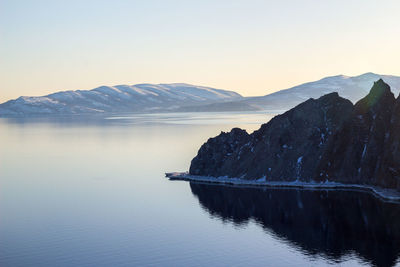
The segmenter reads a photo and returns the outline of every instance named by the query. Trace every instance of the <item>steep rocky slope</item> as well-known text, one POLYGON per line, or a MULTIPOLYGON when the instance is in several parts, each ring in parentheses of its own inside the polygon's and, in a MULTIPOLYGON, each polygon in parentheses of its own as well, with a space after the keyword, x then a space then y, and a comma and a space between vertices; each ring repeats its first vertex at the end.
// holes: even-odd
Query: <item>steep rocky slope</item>
POLYGON ((396 100, 389 87, 381 78, 373 86, 369 94, 354 105, 349 101, 341 97, 336 93, 330 93, 315 100, 310 99, 281 115, 275 117, 252 134, 247 134, 244 130, 234 129, 228 133, 222 133, 217 137, 209 139, 200 149, 197 156, 192 160, 189 173, 193 175, 210 176, 224 176, 248 179, 258 179, 263 178, 267 181, 329 181, 345 183, 376 185, 400 190, 400 153, 399 149, 400 133, 400 98, 396 100))

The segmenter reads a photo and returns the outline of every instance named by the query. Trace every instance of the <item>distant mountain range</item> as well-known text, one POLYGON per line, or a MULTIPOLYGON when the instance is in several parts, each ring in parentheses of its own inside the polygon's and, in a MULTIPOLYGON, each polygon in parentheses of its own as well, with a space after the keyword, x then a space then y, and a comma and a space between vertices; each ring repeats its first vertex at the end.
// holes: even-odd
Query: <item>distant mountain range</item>
POLYGON ((0 115, 20 115, 55 114, 82 114, 130 112, 162 112, 173 111, 183 106, 195 106, 244 99, 241 95, 236 92, 180 83, 173 84, 145 84, 129 85, 103 86, 90 90, 63 91, 39 97, 22 97, 0 104, 0 115))
POLYGON ((0 104, 0 116, 52 115, 77 114, 120 113, 137 112, 145 113, 150 112, 186 112, 209 111, 239 111, 272 110, 287 110, 310 98, 318 98, 323 95, 332 92, 337 92, 343 97, 355 102, 367 94, 374 82, 381 78, 390 85, 394 94, 398 96, 400 88, 400 76, 382 75, 371 73, 366 73, 361 75, 352 77, 342 75, 327 77, 320 80, 303 84, 267 95, 256 97, 243 97, 238 93, 231 91, 180 83, 166 84, 148 84, 104 86, 89 90, 63 91, 39 97, 22 97, 0 104))
POLYGON ((397 96, 400 91, 400 76, 383 75, 372 73, 366 73, 358 76, 349 76, 341 75, 326 77, 320 80, 306 83, 263 96, 255 97, 248 97, 233 101, 226 102, 220 105, 212 104, 196 107, 185 108, 185 111, 213 111, 266 110, 287 110, 297 105, 310 98, 316 99, 326 94, 333 92, 338 92, 340 96, 350 100, 355 103, 367 94, 375 81, 382 79, 390 86, 393 93, 397 96))

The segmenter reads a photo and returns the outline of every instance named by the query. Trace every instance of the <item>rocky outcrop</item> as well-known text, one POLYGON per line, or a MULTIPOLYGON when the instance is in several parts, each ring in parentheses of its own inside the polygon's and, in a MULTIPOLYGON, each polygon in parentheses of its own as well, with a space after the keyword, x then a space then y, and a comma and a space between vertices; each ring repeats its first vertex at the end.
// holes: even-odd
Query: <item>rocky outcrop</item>
POLYGON ((238 128, 233 128, 229 133, 221 132, 221 134, 214 138, 210 138, 200 149, 197 156, 192 161, 190 169, 190 173, 197 175, 202 175, 206 174, 212 176, 220 175, 223 174, 233 176, 234 174, 232 171, 231 167, 234 163, 234 159, 233 155, 237 150, 245 145, 249 141, 250 137, 246 131, 238 128))
POLYGON ((394 96, 390 91, 390 87, 381 80, 374 84, 368 95, 356 103, 351 117, 335 135, 325 152, 320 163, 320 168, 318 178, 323 180, 326 179, 344 182, 379 185, 385 187, 397 187, 397 181, 386 170, 389 168, 396 168, 396 163, 392 166, 388 166, 388 159, 392 145, 395 140, 391 138, 392 130, 392 121, 397 117, 394 111, 396 100, 394 96))
POLYGON ((200 149, 198 154, 192 161, 189 173, 195 175, 240 177, 247 179, 257 179, 264 176, 269 180, 291 180, 296 179, 309 180, 316 167, 315 163, 323 151, 332 133, 336 132, 352 112, 353 106, 351 102, 340 97, 335 93, 331 93, 316 100, 310 99, 291 110, 274 118, 266 124, 262 125, 260 129, 249 135, 243 131, 238 134, 239 129, 234 129, 228 133, 222 133, 218 136, 210 139, 200 149), (228 147, 233 148, 228 151, 221 147, 228 147), (228 141, 234 139, 234 144, 228 141))
POLYGON ((267 181, 327 181, 356 184, 365 184, 400 189, 400 99, 395 99, 388 85, 379 79, 372 88, 369 94, 354 105, 349 101, 341 97, 336 93, 328 94, 317 99, 310 99, 281 115, 277 116, 250 135, 237 128, 228 133, 222 133, 217 137, 209 139, 200 149, 198 154, 192 161, 189 173, 193 175, 212 176, 224 176, 248 179, 258 179, 263 178, 267 181))

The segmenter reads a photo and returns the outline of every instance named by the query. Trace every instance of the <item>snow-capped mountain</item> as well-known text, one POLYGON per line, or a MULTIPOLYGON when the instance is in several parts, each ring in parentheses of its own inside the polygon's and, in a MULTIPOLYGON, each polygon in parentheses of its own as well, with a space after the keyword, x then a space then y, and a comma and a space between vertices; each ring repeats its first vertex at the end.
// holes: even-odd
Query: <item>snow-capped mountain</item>
POLYGON ((183 106, 192 106, 243 99, 242 96, 235 92, 207 87, 178 83, 171 84, 145 84, 129 85, 103 86, 90 90, 64 91, 38 97, 22 97, 0 104, 0 115, 24 115, 47 114, 71 114, 94 113, 117 112, 139 112, 162 111, 174 110, 183 106))
MULTIPOLYGON (((361 75, 352 77, 350 76, 340 75, 328 77, 315 81, 299 85, 264 96, 247 98, 239 102, 245 105, 250 106, 254 109, 265 110, 272 110, 276 109, 285 110, 289 109, 310 98, 318 98, 323 95, 333 92, 338 92, 340 96, 350 100, 355 103, 368 93, 374 82, 382 78, 386 83, 390 85, 392 92, 397 96, 400 90, 400 77, 396 76, 375 74, 376 73, 366 73, 361 75)), ((225 106, 229 106, 231 103, 224 103, 225 106)), ((237 103, 232 103, 232 105, 237 105, 237 103)))
POLYGON ((400 91, 400 76, 382 75, 371 73, 366 73, 358 76, 350 76, 340 75, 328 77, 315 81, 302 84, 264 96, 254 97, 243 97, 236 92, 180 83, 168 84, 148 84, 104 86, 89 90, 63 91, 39 97, 23 97, 0 104, 0 116, 62 114, 85 114, 129 112, 164 112, 227 111, 281 110, 287 110, 310 98, 318 98, 323 95, 333 92, 338 92, 340 96, 349 99, 354 103, 367 94, 373 83, 381 78, 390 86, 393 93, 397 96, 400 91))

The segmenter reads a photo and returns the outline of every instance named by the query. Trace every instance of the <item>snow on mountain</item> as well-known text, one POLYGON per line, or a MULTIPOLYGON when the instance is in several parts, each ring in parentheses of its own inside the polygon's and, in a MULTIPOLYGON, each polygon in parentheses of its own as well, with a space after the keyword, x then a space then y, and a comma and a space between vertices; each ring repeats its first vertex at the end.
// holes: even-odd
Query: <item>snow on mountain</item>
MULTIPOLYGON (((392 92, 397 96, 400 90, 400 77, 396 76, 375 74, 370 72, 357 76, 350 76, 340 75, 328 77, 312 82, 306 83, 273 93, 265 96, 248 98, 239 102, 249 105, 255 109, 270 110, 276 109, 285 110, 291 108, 304 101, 310 98, 318 98, 323 95, 333 92, 338 92, 340 96, 348 99, 355 103, 363 97, 367 95, 374 82, 381 78, 390 85, 392 92)), ((225 103, 226 107, 230 103, 225 103)))
POLYGON ((181 83, 175 83, 173 84, 147 84, 127 85, 103 86, 90 90, 62 91, 39 97, 22 97, 0 104, 0 115, 22 115, 45 114, 70 114, 93 113, 118 112, 131 112, 166 111, 183 106, 192 106, 243 99, 242 96, 234 92, 202 86, 197 86, 181 83))
POLYGON ((264 96, 254 97, 243 97, 235 92, 181 83, 165 84, 147 84, 103 86, 90 90, 82 90, 58 92, 40 97, 23 97, 0 104, 0 116, 15 115, 46 114, 72 114, 118 112, 155 112, 178 111, 190 112, 199 111, 243 111, 266 110, 287 110, 310 98, 317 98, 328 93, 337 92, 341 96, 350 100, 354 103, 366 95, 374 82, 381 78, 390 86, 393 93, 397 96, 400 91, 400 76, 382 75, 371 73, 366 73, 358 76, 350 76, 340 75, 328 77, 315 81, 302 84, 264 96))

